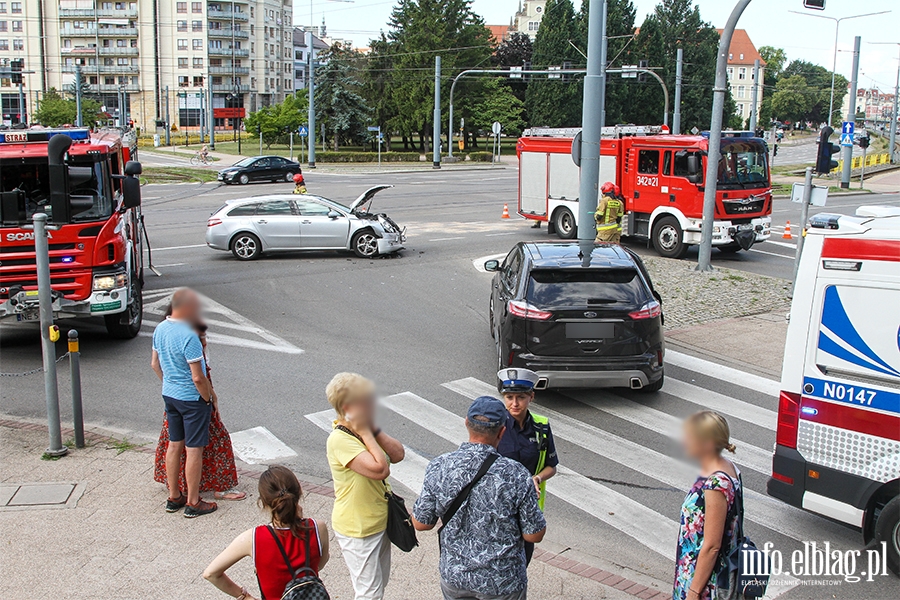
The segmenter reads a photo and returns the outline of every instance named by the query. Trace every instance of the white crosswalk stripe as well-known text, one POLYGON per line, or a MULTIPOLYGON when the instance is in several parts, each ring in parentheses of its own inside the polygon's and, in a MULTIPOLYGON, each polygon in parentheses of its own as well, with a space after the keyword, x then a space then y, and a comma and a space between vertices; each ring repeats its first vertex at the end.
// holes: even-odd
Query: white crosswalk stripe
POLYGON ((666 361, 670 364, 754 390, 777 399, 780 393, 780 385, 777 381, 742 371, 713 362, 672 350, 667 350, 665 356, 666 361))
POLYGON ((671 378, 667 378, 663 389, 664 393, 683 399, 719 413, 761 426, 774 431, 777 423, 777 413, 737 399, 688 383, 671 378))

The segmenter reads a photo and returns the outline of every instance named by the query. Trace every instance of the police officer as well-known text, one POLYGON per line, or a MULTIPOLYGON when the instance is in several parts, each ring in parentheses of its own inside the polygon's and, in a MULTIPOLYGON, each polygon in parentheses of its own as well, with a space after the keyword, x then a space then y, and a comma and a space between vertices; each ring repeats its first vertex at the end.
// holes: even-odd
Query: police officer
MULTIPOLYGON (((555 475, 557 471, 558 459, 553 436, 547 418, 530 412, 529 407, 534 398, 534 387, 539 378, 538 374, 531 370, 520 368, 507 368, 498 372, 499 388, 508 412, 506 431, 499 443, 498 450, 499 454, 523 464, 532 475, 540 508, 544 509, 546 481, 555 475)), ((535 544, 525 542, 526 562, 530 563, 535 544)))
POLYGON ((620 239, 621 229, 620 222, 624 212, 624 203, 615 196, 615 185, 611 182, 605 182, 601 188, 602 195, 594 216, 597 226, 597 234, 595 242, 607 242, 618 243, 620 239))

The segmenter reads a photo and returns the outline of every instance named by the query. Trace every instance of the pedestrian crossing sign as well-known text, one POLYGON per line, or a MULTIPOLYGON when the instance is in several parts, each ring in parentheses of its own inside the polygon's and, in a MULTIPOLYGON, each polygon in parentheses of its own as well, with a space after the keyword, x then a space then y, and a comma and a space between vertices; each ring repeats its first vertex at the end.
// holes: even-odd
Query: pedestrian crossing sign
POLYGON ((840 145, 844 147, 853 147, 853 133, 842 133, 840 137, 840 145))

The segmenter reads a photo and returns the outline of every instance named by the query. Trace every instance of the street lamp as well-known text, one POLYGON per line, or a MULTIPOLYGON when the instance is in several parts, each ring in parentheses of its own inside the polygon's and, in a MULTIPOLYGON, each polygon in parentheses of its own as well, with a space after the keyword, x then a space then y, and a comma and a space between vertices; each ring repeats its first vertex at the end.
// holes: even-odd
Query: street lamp
POLYGON ((833 104, 834 100, 834 89, 839 27, 841 21, 852 19, 885 14, 891 12, 890 10, 849 16, 838 18, 812 13, 796 11, 787 11, 792 13, 810 17, 820 18, 835 21, 835 36, 833 52, 833 57, 832 76, 829 107, 828 120, 828 125, 832 124, 831 123, 834 110, 833 104))

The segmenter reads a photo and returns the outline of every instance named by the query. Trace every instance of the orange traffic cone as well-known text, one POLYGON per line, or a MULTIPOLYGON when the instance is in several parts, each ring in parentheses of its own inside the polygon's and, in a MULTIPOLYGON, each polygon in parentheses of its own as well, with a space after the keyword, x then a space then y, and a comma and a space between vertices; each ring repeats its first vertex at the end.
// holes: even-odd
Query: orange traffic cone
POLYGON ((507 204, 504 204, 503 211, 501 218, 504 219, 509 219, 511 218, 509 213, 508 206, 507 204))
POLYGON ((786 224, 782 238, 785 239, 792 239, 792 238, 790 222, 789 219, 786 224))

